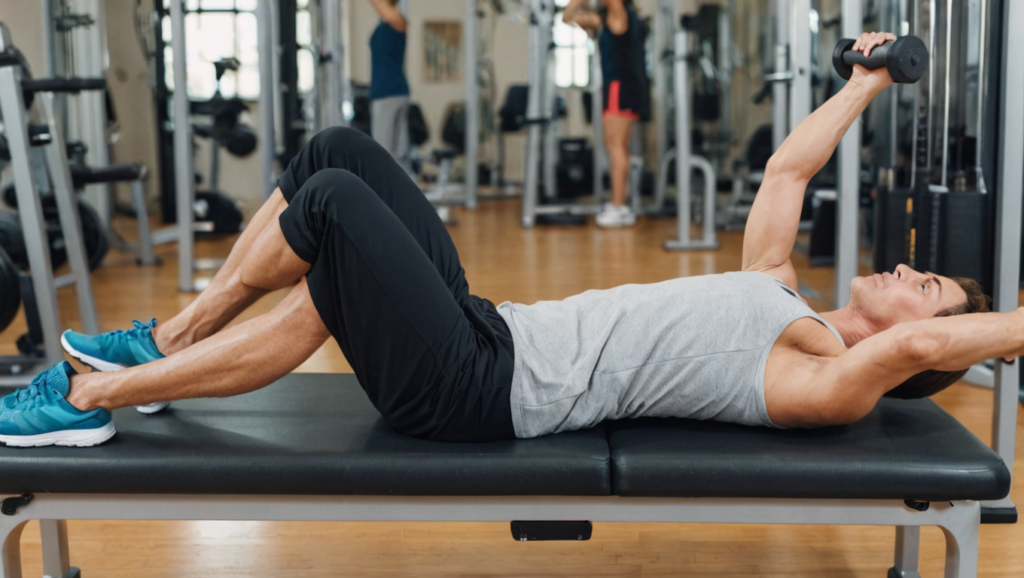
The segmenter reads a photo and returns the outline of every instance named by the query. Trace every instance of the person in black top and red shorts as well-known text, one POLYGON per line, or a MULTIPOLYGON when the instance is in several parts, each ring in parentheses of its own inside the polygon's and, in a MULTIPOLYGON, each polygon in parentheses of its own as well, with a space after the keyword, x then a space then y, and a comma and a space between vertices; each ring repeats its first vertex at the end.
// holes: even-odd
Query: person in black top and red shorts
POLYGON ((571 0, 563 13, 565 23, 574 23, 585 29, 598 31, 603 78, 603 88, 605 144, 609 154, 611 168, 612 202, 604 208, 597 218, 598 226, 630 226, 636 221, 626 202, 626 198, 630 159, 629 142, 632 123, 639 120, 647 84, 643 28, 632 0, 601 0, 602 8, 596 12, 588 10, 588 0, 571 0))

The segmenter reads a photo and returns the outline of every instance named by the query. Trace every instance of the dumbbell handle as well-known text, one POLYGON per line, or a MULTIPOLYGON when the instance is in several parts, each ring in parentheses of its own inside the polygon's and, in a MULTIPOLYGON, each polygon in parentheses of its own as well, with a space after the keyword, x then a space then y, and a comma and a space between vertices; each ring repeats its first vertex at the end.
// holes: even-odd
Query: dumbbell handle
POLYGON ((844 63, 850 66, 856 65, 860 65, 870 70, 886 67, 886 56, 890 47, 894 41, 888 41, 879 46, 875 46, 871 51, 870 56, 866 56, 860 51, 848 50, 843 53, 842 58, 844 63))

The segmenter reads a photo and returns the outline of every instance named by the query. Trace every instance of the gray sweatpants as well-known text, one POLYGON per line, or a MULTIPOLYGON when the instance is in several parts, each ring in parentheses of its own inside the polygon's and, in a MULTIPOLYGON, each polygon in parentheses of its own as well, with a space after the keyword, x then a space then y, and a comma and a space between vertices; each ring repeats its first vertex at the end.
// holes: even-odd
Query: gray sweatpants
POLYGON ((402 166, 408 170, 410 149, 408 121, 407 113, 410 102, 410 96, 396 96, 371 101, 371 129, 373 138, 385 148, 402 166))

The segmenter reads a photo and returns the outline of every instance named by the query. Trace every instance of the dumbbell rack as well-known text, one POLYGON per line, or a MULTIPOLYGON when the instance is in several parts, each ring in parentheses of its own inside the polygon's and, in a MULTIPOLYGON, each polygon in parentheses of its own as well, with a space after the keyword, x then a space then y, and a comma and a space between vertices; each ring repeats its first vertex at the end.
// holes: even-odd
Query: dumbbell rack
POLYGON ((60 343, 61 326, 57 295, 57 288, 74 285, 84 332, 99 333, 99 324, 94 301, 80 218, 76 206, 66 157, 64 140, 54 120, 53 107, 53 91, 75 91, 92 86, 78 79, 27 81, 6 25, 0 22, 0 112, 11 155, 11 164, 33 287, 44 339, 44 356, 21 368, 20 373, 0 377, 0 385, 16 385, 26 383, 38 372, 65 359, 60 343), (56 278, 51 267, 39 190, 30 157, 30 150, 35 142, 44 146, 49 174, 39 175, 50 178, 72 272, 56 278), (30 124, 25 91, 36 93, 39 98, 44 122, 40 125, 30 124))

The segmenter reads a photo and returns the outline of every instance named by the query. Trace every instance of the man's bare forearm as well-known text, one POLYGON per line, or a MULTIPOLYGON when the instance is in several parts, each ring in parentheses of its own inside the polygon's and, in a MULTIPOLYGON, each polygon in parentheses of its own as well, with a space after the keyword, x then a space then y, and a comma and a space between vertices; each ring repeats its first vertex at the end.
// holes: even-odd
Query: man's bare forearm
POLYGON ((791 174, 804 181, 808 181, 824 167, 847 130, 880 91, 851 82, 800 123, 797 126, 771 158, 766 171, 774 171, 791 174))
POLYGON ((1010 313, 980 313, 928 319, 907 324, 907 338, 913 340, 920 369, 933 369, 941 371, 959 371, 988 359, 1001 358, 1013 358, 1024 355, 1024 310, 1019 309, 1010 313))
POLYGON ((873 84, 862 85, 851 81, 839 92, 799 124, 770 159, 748 219, 744 237, 743 270, 774 271, 787 283, 796 288, 796 275, 790 264, 790 255, 795 241, 807 183, 825 165, 842 136, 880 90, 873 84))

